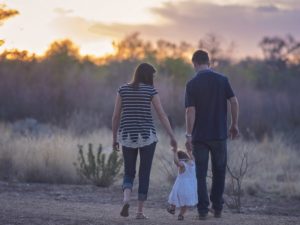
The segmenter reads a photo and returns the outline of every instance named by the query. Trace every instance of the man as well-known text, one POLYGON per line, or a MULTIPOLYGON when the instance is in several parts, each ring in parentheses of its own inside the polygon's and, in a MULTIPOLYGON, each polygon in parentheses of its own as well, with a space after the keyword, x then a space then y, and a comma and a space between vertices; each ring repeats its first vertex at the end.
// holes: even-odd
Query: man
POLYGON ((186 113, 186 147, 188 151, 193 151, 196 164, 196 171, 198 191, 198 207, 199 219, 206 219, 208 212, 209 200, 207 191, 206 180, 208 166, 209 152, 211 156, 212 174, 212 186, 210 196, 210 200, 212 204, 212 209, 216 218, 221 217, 223 205, 223 195, 225 183, 225 177, 227 161, 227 146, 226 142, 227 136, 227 101, 229 101, 231 110, 231 123, 229 131, 229 136, 232 140, 239 135, 238 124, 238 114, 239 108, 238 101, 234 94, 227 78, 224 76, 211 70, 209 66, 209 58, 207 52, 198 49, 193 55, 192 61, 196 74, 186 85, 185 101, 186 113))

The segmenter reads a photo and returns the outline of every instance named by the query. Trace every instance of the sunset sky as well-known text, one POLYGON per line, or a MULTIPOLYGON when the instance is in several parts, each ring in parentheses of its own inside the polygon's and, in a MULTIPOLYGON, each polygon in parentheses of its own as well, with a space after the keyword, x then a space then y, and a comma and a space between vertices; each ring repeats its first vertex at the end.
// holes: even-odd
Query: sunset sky
POLYGON ((258 42, 266 35, 273 36, 273 35, 284 36, 291 33, 298 41, 300 37, 300 0, 294 0, 199 0, 146 0, 84 0, 7 0, 2 2, 9 8, 18 10, 21 14, 7 20, 0 28, 0 39, 5 39, 5 44, 0 47, 0 51, 14 48, 42 54, 53 40, 68 38, 74 41, 80 48, 82 54, 91 54, 99 56, 112 51, 112 40, 119 40, 125 36, 136 31, 140 31, 142 39, 151 40, 164 39, 175 42, 186 41, 196 45, 199 39, 209 33, 213 33, 221 37, 224 42, 224 46, 234 40, 236 48, 235 53, 240 56, 250 55, 254 56, 259 54, 258 42))

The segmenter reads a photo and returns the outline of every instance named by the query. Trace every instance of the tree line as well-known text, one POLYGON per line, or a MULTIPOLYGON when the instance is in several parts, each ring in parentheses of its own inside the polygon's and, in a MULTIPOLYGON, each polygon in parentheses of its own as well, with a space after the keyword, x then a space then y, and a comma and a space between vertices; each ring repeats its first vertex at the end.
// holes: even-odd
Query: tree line
POLYGON ((155 42, 146 41, 139 37, 139 33, 134 33, 127 36, 122 40, 113 43, 114 53, 101 57, 79 55, 79 48, 70 40, 62 40, 53 42, 43 56, 37 56, 26 51, 16 50, 6 50, 0 54, 0 120, 13 122, 20 119, 33 118, 44 123, 52 123, 65 127, 69 126, 76 121, 82 121, 77 128, 81 133, 104 126, 110 126, 111 117, 117 88, 124 83, 130 81, 134 68, 141 62, 146 61, 152 63, 157 69, 157 77, 155 83, 167 112, 174 126, 184 126, 184 94, 185 84, 194 74, 190 59, 192 52, 198 48, 206 49, 210 55, 213 69, 225 74, 229 78, 241 104, 241 129, 244 136, 261 138, 266 135, 272 136, 273 132, 295 132, 300 130, 300 102, 298 98, 300 94, 300 42, 291 36, 281 37, 264 37, 258 44, 263 54, 263 58, 246 57, 237 61, 232 59, 232 44, 226 45, 217 35, 209 34, 199 40, 197 46, 185 42, 175 43, 165 40, 159 40, 155 42))

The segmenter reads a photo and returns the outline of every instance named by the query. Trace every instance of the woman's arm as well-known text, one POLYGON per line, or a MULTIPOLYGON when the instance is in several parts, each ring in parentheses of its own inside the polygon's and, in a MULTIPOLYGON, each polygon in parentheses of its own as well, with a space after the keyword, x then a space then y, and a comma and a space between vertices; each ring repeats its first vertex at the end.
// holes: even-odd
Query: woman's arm
POLYGON ((177 142, 176 142, 174 134, 167 116, 161 104, 161 102, 158 94, 155 94, 152 99, 152 103, 157 114, 165 129, 171 139, 171 141, 170 143, 174 150, 175 149, 176 151, 177 147, 177 142))
POLYGON ((112 118, 112 123, 113 141, 113 149, 115 150, 119 150, 119 146, 117 142, 117 132, 119 127, 121 114, 121 98, 119 94, 119 92, 116 97, 114 110, 112 118))

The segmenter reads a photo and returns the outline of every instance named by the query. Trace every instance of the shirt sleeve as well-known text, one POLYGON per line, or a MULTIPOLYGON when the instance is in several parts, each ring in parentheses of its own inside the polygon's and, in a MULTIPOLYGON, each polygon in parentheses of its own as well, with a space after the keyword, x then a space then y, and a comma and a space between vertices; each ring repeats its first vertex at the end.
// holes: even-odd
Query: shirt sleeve
POLYGON ((117 91, 117 94, 118 92, 121 97, 122 95, 122 88, 123 90, 122 86, 120 86, 117 91))
POLYGON ((189 107, 196 106, 195 101, 195 96, 194 98, 193 94, 191 90, 191 87, 188 85, 186 85, 185 96, 185 108, 189 107))
POLYGON ((228 99, 235 96, 235 95, 232 89, 228 79, 226 77, 225 86, 226 98, 228 99))
POLYGON ((150 95, 151 95, 152 98, 154 95, 158 94, 158 92, 154 87, 151 91, 150 95))

